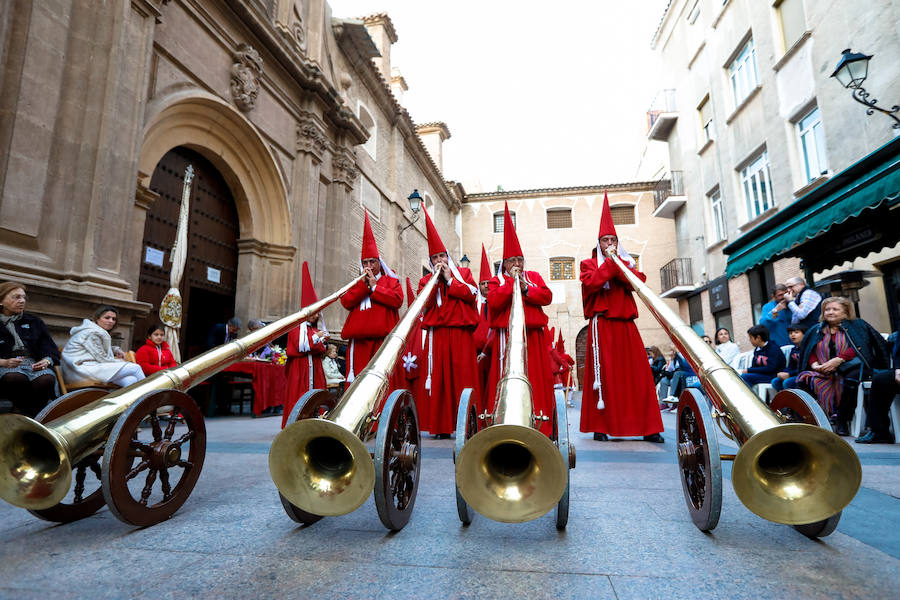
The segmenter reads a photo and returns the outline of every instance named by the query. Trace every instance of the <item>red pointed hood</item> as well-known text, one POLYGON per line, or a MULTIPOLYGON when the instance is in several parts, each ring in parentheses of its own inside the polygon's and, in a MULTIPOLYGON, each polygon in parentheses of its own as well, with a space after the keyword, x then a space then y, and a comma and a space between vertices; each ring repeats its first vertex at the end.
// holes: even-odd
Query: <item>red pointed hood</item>
POLYGON ((556 349, 558 353, 563 354, 565 354, 564 342, 561 331, 560 331, 556 345, 556 349))
POLYGON ((380 258, 375 238, 371 226, 367 210, 365 216, 363 236, 361 251, 361 260, 369 258, 380 258))
POLYGON ((414 301, 416 297, 411 284, 410 278, 406 276, 406 285, 407 305, 410 306, 414 301))
POLYGON ((493 274, 490 262, 488 259, 483 243, 482 245, 481 262, 479 278, 479 282, 488 281, 493 278, 493 274))
POLYGON ((319 300, 312 282, 309 270, 308 264, 305 260, 302 265, 301 301, 301 308, 304 308, 318 301, 319 300))
POLYGON ((447 253, 446 248, 439 235, 431 219, 426 211, 423 211, 425 215, 429 258, 430 257, 441 252, 447 253))
POLYGON ((515 229, 508 207, 508 203, 505 203, 504 210, 504 239, 503 260, 519 256, 524 256, 515 229))
POLYGON ((604 192, 604 200, 602 209, 600 227, 598 235, 598 239, 606 235, 614 235, 618 237, 616 232, 609 205, 607 194, 604 192))

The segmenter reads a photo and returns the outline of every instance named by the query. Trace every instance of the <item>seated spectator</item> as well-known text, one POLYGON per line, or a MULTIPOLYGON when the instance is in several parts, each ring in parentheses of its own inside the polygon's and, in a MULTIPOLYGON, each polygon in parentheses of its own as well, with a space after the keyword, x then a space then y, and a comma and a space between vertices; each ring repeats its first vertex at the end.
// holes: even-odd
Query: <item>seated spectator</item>
POLYGON ((776 392, 797 387, 796 382, 797 376, 800 371, 800 347, 805 334, 805 327, 801 325, 792 325, 788 327, 788 334, 793 346, 790 351, 787 362, 786 369, 777 373, 771 384, 776 392))
POLYGON ((342 385, 345 379, 340 370, 340 367, 337 359, 338 355, 337 346, 333 344, 328 344, 325 358, 323 360, 323 365, 326 381, 326 386, 328 390, 333 392, 340 396, 342 385))
POLYGON ((241 320, 234 316, 225 323, 220 323, 213 326, 207 337, 207 350, 224 344, 237 338, 242 325, 241 320))
POLYGON ((821 302, 822 320, 808 331, 802 343, 800 357, 800 368, 804 369, 798 376, 798 382, 813 394, 825 412, 833 420, 835 433, 839 435, 849 435, 849 423, 855 410, 857 392, 860 381, 871 376, 876 369, 887 369, 889 365, 887 345, 881 335, 863 320, 853 318, 853 306, 848 299, 841 297, 830 297, 821 302))
POLYGON ((776 374, 784 369, 786 365, 785 357, 780 347, 769 341, 769 332, 767 327, 763 325, 756 325, 748 329, 749 340, 754 349, 751 365, 742 372, 741 377, 748 386, 763 383, 768 384, 776 374))
MULTIPOLYGON (((889 430, 890 423, 889 414, 891 405, 895 397, 900 391, 900 336, 895 332, 892 354, 892 369, 876 369, 872 378, 872 384, 868 406, 866 423, 867 431, 854 441, 857 443, 867 444, 880 443, 893 443, 894 439, 889 430)), ((894 427, 900 427, 900 423, 894 423, 894 427)))
POLYGON ((75 386, 87 386, 98 383, 109 383, 124 387, 146 378, 140 365, 122 360, 125 354, 117 347, 113 347, 109 332, 116 326, 118 319, 118 310, 111 306, 102 306, 93 313, 93 319, 84 319, 81 325, 74 327, 69 331, 71 336, 62 351, 62 372, 66 383, 75 386))
POLYGON ((0 396, 12 402, 16 410, 30 417, 36 416, 56 395, 56 378, 53 367, 59 363, 60 357, 57 346, 53 341, 45 324, 38 316, 24 312, 26 304, 26 289, 24 285, 16 282, 2 282, 0 286, 0 365, 0 396))
POLYGON ((730 332, 725 328, 719 328, 715 334, 716 352, 726 364, 731 364, 732 361, 740 352, 738 345, 731 340, 730 332))
POLYGON ((144 374, 148 376, 160 371, 178 366, 168 344, 165 340, 165 329, 162 324, 156 323, 148 329, 146 343, 138 349, 135 356, 136 363, 140 366, 144 374))
POLYGON ((666 361, 661 352, 657 346, 652 346, 648 348, 648 356, 652 373, 654 378, 654 383, 658 384, 664 373, 666 365, 666 361))
POLYGON ((707 345, 711 346, 713 345, 712 342, 711 338, 707 335, 706 336, 705 334, 701 336, 701 338, 707 345))
POLYGON ((681 393, 688 387, 701 388, 699 379, 689 364, 672 344, 668 349, 669 360, 663 373, 664 377, 660 382, 659 396, 662 402, 668 404, 676 404, 681 393))
POLYGON ((801 324, 810 329, 820 318, 822 307, 822 296, 814 290, 806 286, 806 282, 801 277, 795 277, 787 280, 785 284, 786 288, 783 298, 791 314, 791 324, 801 324))
MULTIPOLYGON (((267 344, 249 355, 248 357, 259 360, 272 360, 273 351, 270 344, 267 344)), ((248 331, 251 333, 265 327, 265 323, 257 319, 253 319, 248 322, 248 331)))

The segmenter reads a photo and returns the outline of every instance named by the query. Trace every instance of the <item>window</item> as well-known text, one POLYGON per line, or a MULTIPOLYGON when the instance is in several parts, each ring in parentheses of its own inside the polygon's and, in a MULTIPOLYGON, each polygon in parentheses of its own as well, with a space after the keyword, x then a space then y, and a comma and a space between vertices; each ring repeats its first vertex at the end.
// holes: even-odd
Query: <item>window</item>
POLYGON ((636 223, 634 205, 617 205, 610 208, 612 218, 614 225, 632 225, 636 223))
POLYGON ((550 277, 551 281, 564 280, 575 280, 574 269, 574 258, 568 257, 556 257, 554 258, 550 258, 550 277))
POLYGON ((754 324, 758 324, 762 314, 762 308, 770 299, 770 293, 774 288, 775 283, 774 268, 773 264, 771 263, 751 270, 747 272, 753 321, 754 324))
POLYGON ((797 122, 797 129, 799 137, 805 180, 807 184, 828 171, 825 148, 824 132, 818 108, 816 107, 797 122))
POLYGON ((698 108, 700 119, 701 127, 704 133, 704 142, 713 140, 715 137, 715 133, 713 121, 713 112, 709 96, 707 95, 698 108))
POLYGON ((781 27, 784 50, 786 51, 791 48, 793 44, 797 42, 806 30, 805 18, 802 0, 782 0, 774 6, 778 15, 781 27))
POLYGON ((495 274, 499 271, 502 261, 494 261, 493 266, 493 273, 495 274))
POLYGON ((758 79, 755 55, 755 49, 752 37, 741 50, 737 56, 729 66, 729 75, 732 85, 735 107, 739 106, 750 94, 758 86, 758 79))
POLYGON ((687 17, 687 20, 689 24, 693 25, 696 21, 699 16, 700 12, 700 4, 699 0, 695 0, 694 4, 689 13, 687 17))
MULTIPOLYGON (((499 212, 493 214, 493 233, 503 233, 504 229, 504 212, 499 212)), ((516 226, 516 213, 511 211, 510 214, 513 225, 516 226)))
POLYGON ((641 257, 639 254, 631 253, 629 253, 633 260, 635 261, 636 269, 640 271, 641 269, 641 265, 640 261, 641 257))
POLYGON ((716 189, 715 191, 708 195, 710 222, 710 233, 713 243, 725 240, 727 235, 725 223, 724 208, 720 190, 716 189))
POLYGON ((549 209, 546 211, 547 229, 572 228, 572 209, 549 209))
POLYGON ((698 335, 702 335, 704 331, 702 305, 701 294, 696 294, 688 298, 688 309, 691 326, 698 335))
POLYGON ((741 182, 747 209, 748 221, 753 219, 774 206, 774 201, 771 186, 767 151, 763 151, 761 155, 751 162, 748 166, 741 170, 741 182))
POLYGON ((359 119, 369 134, 369 138, 362 147, 369 155, 373 160, 376 158, 377 144, 377 127, 374 119, 364 105, 360 103, 359 106, 359 119))

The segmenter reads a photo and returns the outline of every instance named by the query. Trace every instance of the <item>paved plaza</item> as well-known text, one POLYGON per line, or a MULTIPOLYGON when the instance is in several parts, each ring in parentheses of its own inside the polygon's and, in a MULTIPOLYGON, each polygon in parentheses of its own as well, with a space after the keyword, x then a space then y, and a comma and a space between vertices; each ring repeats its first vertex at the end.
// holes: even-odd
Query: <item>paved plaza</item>
POLYGON ((267 468, 267 453, 281 418, 219 418, 209 420, 207 461, 193 494, 171 520, 143 529, 126 526, 104 509, 92 517, 66 525, 49 524, 9 505, 0 504, 0 597, 17 599, 120 598, 710 598, 897 598, 900 576, 900 446, 855 446, 863 466, 863 487, 845 512, 836 533, 816 542, 788 527, 761 520, 739 503, 726 477, 721 521, 710 535, 696 530, 685 507, 674 452, 674 413, 664 413, 665 445, 635 441, 596 442, 577 431, 577 409, 570 409, 571 428, 578 448, 578 467, 573 471, 570 521, 564 533, 555 528, 555 511, 527 524, 503 524, 477 516, 470 526, 462 527, 456 514, 450 441, 424 440, 421 481, 415 511, 407 528, 391 534, 381 526, 372 498, 350 515, 325 519, 309 527, 298 527, 283 511, 267 468))

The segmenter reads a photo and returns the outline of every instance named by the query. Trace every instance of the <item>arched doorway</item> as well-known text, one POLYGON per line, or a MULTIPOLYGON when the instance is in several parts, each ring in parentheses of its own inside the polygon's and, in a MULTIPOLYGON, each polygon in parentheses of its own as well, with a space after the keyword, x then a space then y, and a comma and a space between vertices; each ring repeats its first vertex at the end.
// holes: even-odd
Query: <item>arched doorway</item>
POLYGON ((169 287, 170 255, 176 234, 183 191, 185 169, 192 164, 195 173, 190 200, 187 261, 180 286, 184 315, 180 338, 183 359, 193 357, 205 350, 207 334, 213 326, 234 316, 238 261, 239 220, 232 193, 219 171, 200 154, 180 145, 166 153, 154 169, 149 187, 160 196, 147 215, 144 233, 138 299, 152 304, 154 309, 149 316, 135 323, 135 347, 143 344, 146 330, 157 320, 159 305, 169 287))
POLYGON ((586 340, 588 331, 588 327, 586 326, 580 330, 576 337, 575 347, 576 353, 576 368, 579 387, 583 386, 584 378, 584 368, 586 357, 586 340))

